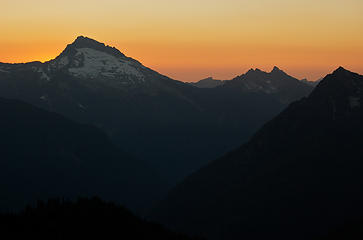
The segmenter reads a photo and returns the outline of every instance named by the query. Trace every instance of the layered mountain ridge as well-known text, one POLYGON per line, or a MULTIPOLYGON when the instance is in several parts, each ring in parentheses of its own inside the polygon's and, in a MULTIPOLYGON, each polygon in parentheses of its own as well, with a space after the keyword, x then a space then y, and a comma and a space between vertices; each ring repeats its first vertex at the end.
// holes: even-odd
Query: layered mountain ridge
POLYGON ((288 103, 299 99, 299 97, 310 92, 312 88, 318 84, 318 81, 314 82, 309 81, 305 79, 299 80, 295 78, 290 76, 282 70, 275 65, 271 71, 272 72, 266 72, 261 70, 257 68, 254 69, 252 68, 245 73, 230 80, 216 80, 211 77, 190 84, 199 88, 210 88, 223 87, 237 89, 244 93, 249 92, 261 92, 278 96, 279 100, 284 103, 288 103))
POLYGON ((362 219, 363 211, 361 204, 363 200, 362 177, 363 166, 362 161, 363 110, 361 106, 363 95, 363 76, 346 70, 341 67, 325 77, 308 97, 292 103, 281 113, 262 127, 246 144, 220 158, 191 175, 170 192, 169 196, 154 211, 154 218, 180 231, 202 234, 210 239, 263 239, 267 238, 290 239, 316 239, 329 234, 333 230, 351 221, 362 219))
POLYGON ((217 80, 212 77, 209 77, 204 79, 197 81, 199 82, 191 82, 190 84, 199 88, 212 88, 223 85, 225 82, 225 80, 217 80))
POLYGON ((290 76, 275 66, 271 72, 265 72, 257 68, 255 69, 251 69, 246 73, 226 82, 222 87, 234 88, 238 88, 244 92, 263 92, 267 94, 278 95, 279 100, 284 103, 289 103, 293 101, 297 100, 302 96, 308 94, 311 90, 311 86, 295 78, 290 76))
POLYGON ((289 81, 283 91, 274 92, 249 90, 240 86, 239 79, 215 88, 207 89, 198 88, 162 75, 144 66, 139 62, 122 54, 119 50, 85 37, 78 37, 72 44, 68 45, 62 53, 53 60, 44 63, 36 62, 21 64, 0 64, 0 97, 21 100, 47 110, 58 113, 78 122, 95 125, 107 133, 114 143, 132 155, 147 162, 164 177, 169 186, 173 186, 185 176, 206 164, 211 160, 238 146, 247 140, 262 124, 276 115, 293 99, 298 99, 307 95, 313 88, 307 85, 303 85, 284 76, 281 82, 289 81))
POLYGON ((97 195, 109 200, 125 204, 135 210, 144 210, 148 208, 151 201, 156 200, 158 194, 156 190, 163 186, 161 179, 150 167, 147 163, 131 157, 112 143, 108 136, 98 129, 90 125, 80 124, 61 116, 19 101, 0 98, 0 109, 4 114, 0 120, 1 127, 0 132, 1 155, 0 168, 0 211, 9 210, 17 210, 38 200, 42 200, 52 197, 61 197, 73 199, 80 196, 91 197, 97 195))

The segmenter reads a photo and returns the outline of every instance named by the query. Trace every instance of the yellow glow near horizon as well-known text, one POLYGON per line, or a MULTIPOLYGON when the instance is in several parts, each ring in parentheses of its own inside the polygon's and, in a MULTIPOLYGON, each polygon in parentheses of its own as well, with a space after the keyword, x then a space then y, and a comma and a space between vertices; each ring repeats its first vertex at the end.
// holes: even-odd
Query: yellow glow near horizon
POLYGON ((315 80, 341 65, 354 71, 363 73, 363 1, 359 0, 225 0, 152 0, 77 0, 48 1, 44 0, 0 0, 0 20, 2 24, 0 39, 0 62, 10 62, 45 61, 55 57, 71 42, 79 35, 87 36, 116 47, 125 54, 139 60, 145 65, 173 78, 186 81, 195 81, 208 76, 212 76, 218 79, 229 79, 253 67, 269 70, 275 65, 300 78, 306 77, 315 80))

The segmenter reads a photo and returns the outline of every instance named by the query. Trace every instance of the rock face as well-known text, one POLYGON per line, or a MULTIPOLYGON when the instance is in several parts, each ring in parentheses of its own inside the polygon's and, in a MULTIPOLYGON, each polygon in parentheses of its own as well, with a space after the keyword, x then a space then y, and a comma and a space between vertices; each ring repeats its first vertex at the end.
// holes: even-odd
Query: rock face
POLYGON ((248 143, 212 163, 193 174, 171 191, 169 195, 154 211, 154 218, 180 231, 203 234, 211 239, 263 239, 267 237, 281 239, 310 239, 327 234, 332 229, 350 221, 355 221, 363 217, 363 191, 362 187, 363 155, 362 141, 363 131, 363 110, 362 105, 363 91, 363 76, 340 68, 325 77, 308 97, 295 102, 256 133, 248 143))
MULTIPOLYGON (((313 88, 298 84, 290 90, 283 88, 289 98, 274 92, 252 90, 240 91, 240 85, 222 86, 209 89, 196 88, 185 83, 168 78, 144 66, 139 62, 122 54, 119 50, 85 37, 79 37, 71 44, 55 59, 45 63, 35 62, 23 64, 0 64, 0 97, 22 100, 47 110, 56 112, 79 122, 95 125, 107 133, 115 143, 130 154, 146 161, 172 186, 185 176, 219 156, 245 142, 261 125, 281 111, 287 104, 288 100, 304 97, 313 88)), ((281 82, 287 81, 295 82, 281 73, 281 82)))

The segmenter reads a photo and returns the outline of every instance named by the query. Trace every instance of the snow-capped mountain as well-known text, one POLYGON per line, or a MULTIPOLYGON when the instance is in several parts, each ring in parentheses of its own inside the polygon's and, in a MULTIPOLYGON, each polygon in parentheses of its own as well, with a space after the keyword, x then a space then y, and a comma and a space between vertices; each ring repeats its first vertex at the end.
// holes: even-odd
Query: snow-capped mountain
POLYGON ((128 85, 142 82, 146 79, 143 73, 146 69, 141 63, 131 58, 127 57, 115 48, 110 47, 91 39, 81 36, 76 39, 74 43, 70 44, 57 58, 49 62, 48 69, 53 70, 63 70, 67 72, 71 75, 79 78, 96 79, 100 80, 105 79, 117 79, 123 84, 128 85))
MULTIPOLYGON (((279 112, 289 103, 289 99, 302 98, 308 91, 294 91, 294 88, 285 88, 290 97, 281 102, 281 91, 272 94, 267 91, 255 91, 256 87, 242 92, 240 85, 226 84, 213 88, 198 88, 162 75, 125 55, 115 48, 85 37, 79 37, 57 57, 45 63, 35 62, 20 64, 10 64, 0 63, 0 97, 19 99, 48 110, 53 111, 80 122, 96 125, 110 135, 113 141, 127 151, 139 158, 149 161, 168 181, 172 185, 186 175, 216 157, 246 141, 256 129, 279 112)), ((292 80, 281 74, 272 73, 274 82, 280 81, 274 78, 282 77, 281 84, 292 80)), ((253 79, 250 79, 248 87, 253 85, 253 79)), ((304 85, 295 84, 298 90, 301 85, 304 90, 304 85)), ((237 79, 228 82, 239 83, 237 79)))
POLYGON ((60 73, 80 79, 86 79, 89 81, 99 81, 105 84, 110 84, 114 87, 131 87, 149 80, 155 80, 156 72, 143 66, 140 62, 131 58, 127 57, 117 49, 91 39, 86 37, 80 36, 73 43, 68 45, 60 55, 54 59, 44 63, 36 62, 21 64, 0 64, 0 74, 6 75, 14 71, 31 71, 34 75, 38 75, 40 80, 51 81, 60 73))

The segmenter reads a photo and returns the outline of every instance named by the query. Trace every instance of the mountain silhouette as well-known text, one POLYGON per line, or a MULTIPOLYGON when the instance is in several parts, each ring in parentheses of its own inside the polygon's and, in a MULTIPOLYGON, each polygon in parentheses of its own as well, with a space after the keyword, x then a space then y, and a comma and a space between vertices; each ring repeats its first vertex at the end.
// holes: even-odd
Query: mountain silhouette
POLYGON ((223 85, 225 81, 223 80, 218 80, 211 78, 213 77, 209 77, 204 79, 197 81, 199 82, 191 82, 190 84, 197 87, 202 88, 212 88, 223 85))
POLYGON ((237 88, 244 92, 263 92, 274 96, 283 103, 289 103, 293 101, 298 100, 303 96, 307 95, 312 91, 312 86, 301 81, 295 78, 290 76, 275 66, 271 72, 265 72, 258 69, 251 69, 246 73, 231 80, 225 82, 224 87, 229 88, 237 88))
POLYGON ((163 185, 157 174, 144 162, 131 157, 115 146, 107 136, 100 130, 92 126, 76 123, 57 114, 46 111, 19 101, 0 98, 0 111, 4 113, 0 119, 0 142, 1 146, 0 153, 1 158, 0 165, 0 210, 18 209, 39 199, 44 199, 52 197, 64 197, 72 199, 79 196, 89 197, 96 195, 101 196, 105 199, 119 202, 139 210, 148 208, 150 203, 157 195, 156 189, 163 185))
POLYGON ((46 110, 58 113, 78 122, 94 125, 106 132, 114 143, 130 154, 145 161, 161 175, 169 186, 173 186, 184 177, 219 156, 243 143, 261 126, 280 112, 292 100, 306 96, 313 89, 277 72, 274 81, 288 86, 277 92, 259 91, 240 91, 239 77, 230 84, 210 89, 201 89, 182 82, 171 79, 143 65, 138 61, 126 56, 117 49, 91 39, 80 36, 53 60, 44 63, 36 62, 21 64, 0 64, 0 97, 21 100, 46 110), (281 81, 277 79, 281 75, 281 81))
POLYGON ((363 154, 362 142, 363 130, 363 109, 361 105, 363 96, 363 76, 346 70, 341 67, 323 79, 309 96, 291 104, 283 112, 263 126, 246 144, 220 158, 191 175, 175 188, 170 193, 154 212, 154 218, 180 231, 202 234, 210 239, 263 239, 267 238, 286 239, 310 239, 328 236, 333 230, 341 227, 350 222, 359 222, 363 215, 362 164, 363 154))

